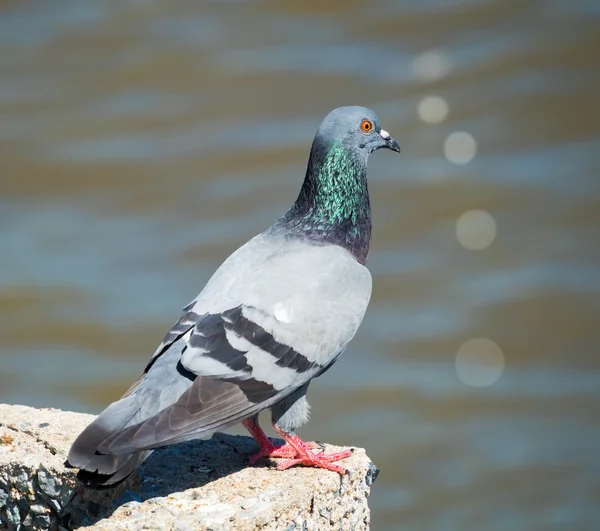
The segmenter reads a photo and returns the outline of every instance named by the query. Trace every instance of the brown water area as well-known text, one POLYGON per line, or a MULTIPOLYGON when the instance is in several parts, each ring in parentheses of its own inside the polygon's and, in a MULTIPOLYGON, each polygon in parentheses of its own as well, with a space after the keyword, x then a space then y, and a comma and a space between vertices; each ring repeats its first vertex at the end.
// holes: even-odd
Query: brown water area
POLYGON ((373 530, 600 530, 600 6, 597 1, 437 0, 202 2, 63 0, 42 2, 13 0, 0 3, 0 401, 98 412, 130 385, 169 327, 229 252, 272 223, 294 200, 303 177, 310 143, 323 116, 336 106, 356 104, 372 107, 404 153, 378 152, 371 157, 369 170, 374 230, 369 266, 374 278, 374 297, 360 332, 334 368, 311 385, 312 420, 299 435, 342 445, 362 446, 382 470, 371 497, 373 530))

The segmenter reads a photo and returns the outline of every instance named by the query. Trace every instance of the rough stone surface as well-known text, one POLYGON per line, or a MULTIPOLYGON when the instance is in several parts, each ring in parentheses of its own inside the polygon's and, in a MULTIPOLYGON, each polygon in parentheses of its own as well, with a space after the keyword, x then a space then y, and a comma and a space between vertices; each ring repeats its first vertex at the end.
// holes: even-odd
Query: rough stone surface
MULTIPOLYGON (((342 462, 351 473, 341 480, 337 474, 324 470, 296 467, 283 472, 275 470, 273 461, 265 460, 260 466, 247 466, 248 455, 256 451, 255 442, 248 437, 217 434, 210 440, 185 443, 157 450, 128 481, 116 488, 102 491, 84 490, 76 481, 75 472, 63 466, 71 442, 94 417, 86 414, 0 404, 0 530, 17 531, 28 529, 58 531, 77 529, 94 531, 147 530, 281 530, 290 531, 313 530, 365 530, 369 528, 368 494, 378 471, 362 449, 356 449, 353 455, 342 462)), ((326 445, 326 452, 338 451, 336 447, 326 445)))

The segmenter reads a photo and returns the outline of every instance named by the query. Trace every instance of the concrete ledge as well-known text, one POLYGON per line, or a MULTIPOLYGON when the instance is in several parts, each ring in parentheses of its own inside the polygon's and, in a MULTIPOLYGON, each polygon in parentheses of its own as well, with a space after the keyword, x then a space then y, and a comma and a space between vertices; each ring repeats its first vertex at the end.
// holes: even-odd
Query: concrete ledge
MULTIPOLYGON (((210 440, 184 443, 156 451, 129 480, 117 488, 103 491, 86 491, 77 484, 74 471, 62 465, 73 440, 94 417, 84 414, 0 404, 0 529, 15 530, 27 529, 59 531, 72 529, 101 530, 287 530, 369 530, 368 494, 378 471, 362 449, 356 449, 352 457, 342 462, 351 474, 341 480, 337 474, 323 470, 297 467, 279 473, 269 461, 251 468, 247 464, 248 455, 257 450, 254 441, 248 437, 217 434, 210 440)), ((326 444, 326 452, 340 450, 326 444)))

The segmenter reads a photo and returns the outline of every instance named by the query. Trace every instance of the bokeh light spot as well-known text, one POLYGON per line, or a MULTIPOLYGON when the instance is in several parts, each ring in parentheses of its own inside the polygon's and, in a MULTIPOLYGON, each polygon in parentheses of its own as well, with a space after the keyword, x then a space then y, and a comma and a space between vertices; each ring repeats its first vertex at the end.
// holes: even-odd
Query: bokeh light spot
POLYGON ((444 98, 436 96, 430 96, 422 99, 418 106, 418 114, 422 121, 426 123, 439 123, 445 120, 448 114, 449 110, 448 104, 444 98))
POLYGON ((456 236, 461 245, 467 249, 472 250, 481 250, 486 248, 493 243, 497 233, 497 227, 494 218, 487 212, 483 210, 470 210, 461 215, 456 224, 456 236))
POLYGON ((444 143, 444 154, 449 161, 455 164, 465 164, 471 161, 475 156, 477 148, 476 142, 471 134, 459 131, 450 134, 446 139, 444 143))
POLYGON ((455 365, 456 372, 460 380, 467 385, 474 387, 487 387, 497 382, 503 373, 505 365, 505 358, 503 353, 499 346, 494 342, 485 338, 472 338, 463 344, 460 348, 456 356, 455 365))
POLYGON ((421 81, 429 82, 441 79, 451 71, 452 66, 447 54, 440 50, 430 50, 417 55, 412 62, 412 71, 415 78, 421 81))

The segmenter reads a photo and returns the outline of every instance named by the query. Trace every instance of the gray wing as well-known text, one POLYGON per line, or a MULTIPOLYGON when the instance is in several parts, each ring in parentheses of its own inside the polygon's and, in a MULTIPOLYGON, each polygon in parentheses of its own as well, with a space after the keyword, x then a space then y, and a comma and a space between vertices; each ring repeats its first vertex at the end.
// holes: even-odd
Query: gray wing
POLYGON ((146 450, 185 440, 209 435, 277 403, 329 367, 354 335, 363 317, 371 292, 371 277, 367 270, 342 248, 287 240, 266 240, 261 236, 251 241, 223 264, 196 300, 186 307, 186 312, 167 336, 149 363, 143 376, 126 398, 138 399, 141 409, 149 396, 164 404, 157 413, 113 433, 98 446, 98 452, 116 455, 146 450), (171 382, 165 395, 164 382, 171 382), (157 400, 157 388, 162 390, 157 400))

